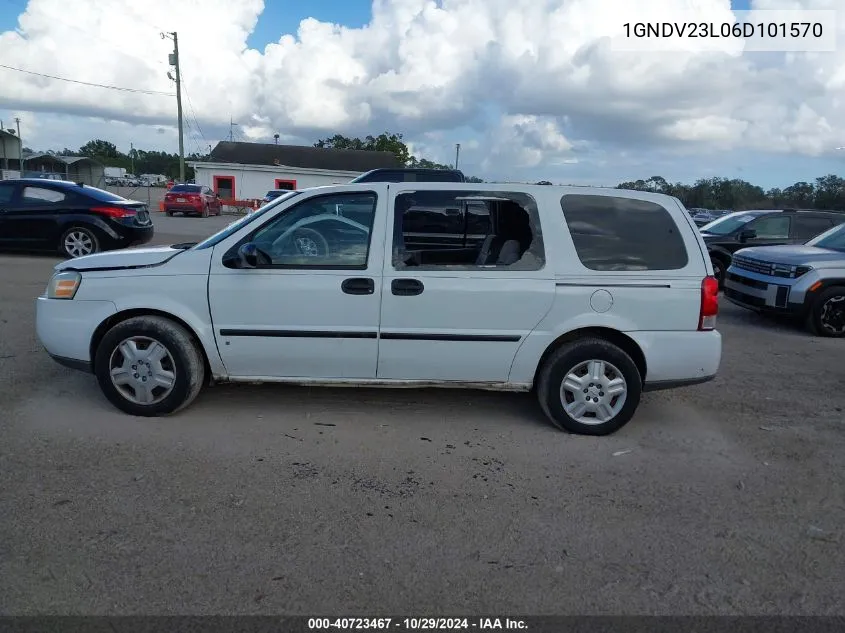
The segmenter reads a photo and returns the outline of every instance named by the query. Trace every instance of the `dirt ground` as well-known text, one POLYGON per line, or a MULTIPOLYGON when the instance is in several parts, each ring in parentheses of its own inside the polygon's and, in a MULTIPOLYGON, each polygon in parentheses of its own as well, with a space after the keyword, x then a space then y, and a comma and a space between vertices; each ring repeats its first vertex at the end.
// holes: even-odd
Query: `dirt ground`
MULTIPOLYGON (((57 366, 40 348, 33 329, 34 298, 44 290, 54 257, 0 255, 0 611, 4 614, 388 614, 392 613, 645 614, 845 614, 843 528, 845 521, 845 341, 812 338, 796 327, 759 317, 723 302, 718 326, 724 337, 724 360, 718 380, 694 388, 646 395, 632 423, 610 438, 585 438, 560 433, 545 421, 531 395, 456 391, 224 386, 207 389, 192 407, 169 419, 138 419, 119 414, 101 395, 93 377, 57 366)), ((158 244, 199 238, 226 224, 231 218, 156 218, 158 244)))

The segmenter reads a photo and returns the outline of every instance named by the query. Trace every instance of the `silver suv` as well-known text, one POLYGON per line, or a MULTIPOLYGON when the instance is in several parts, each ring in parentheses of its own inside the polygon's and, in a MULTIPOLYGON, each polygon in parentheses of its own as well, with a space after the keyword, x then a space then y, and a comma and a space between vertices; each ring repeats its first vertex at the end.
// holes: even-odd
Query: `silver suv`
POLYGON ((845 222, 828 230, 802 245, 763 246, 741 249, 735 253, 727 272, 724 289, 725 297, 733 303, 752 310, 790 315, 804 319, 809 330, 818 335, 832 337, 845 337, 845 222))

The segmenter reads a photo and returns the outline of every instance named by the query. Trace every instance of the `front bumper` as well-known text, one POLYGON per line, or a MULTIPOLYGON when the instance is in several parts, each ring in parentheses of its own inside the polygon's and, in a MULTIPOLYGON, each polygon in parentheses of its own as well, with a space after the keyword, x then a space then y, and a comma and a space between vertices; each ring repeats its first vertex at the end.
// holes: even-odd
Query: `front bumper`
POLYGON ((796 280, 761 275, 731 266, 727 272, 723 291, 726 299, 739 306, 756 311, 798 317, 805 315, 806 310, 805 298, 807 294, 803 287, 799 289, 796 280))
POLYGON ((115 304, 109 301, 99 301, 52 299, 43 296, 36 299, 36 331, 38 339, 49 355, 61 364, 78 369, 90 369, 92 362, 90 346, 96 328, 106 319, 117 312, 115 304))

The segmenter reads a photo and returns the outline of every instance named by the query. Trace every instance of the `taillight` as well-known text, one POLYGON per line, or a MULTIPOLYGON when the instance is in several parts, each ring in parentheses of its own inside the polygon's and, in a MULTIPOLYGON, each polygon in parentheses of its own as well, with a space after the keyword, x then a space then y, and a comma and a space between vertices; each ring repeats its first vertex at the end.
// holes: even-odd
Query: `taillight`
POLYGON ((195 202, 200 200, 201 198, 199 194, 189 194, 187 197, 190 201, 195 202))
POLYGON ((712 276, 707 276, 702 280, 701 289, 701 293, 700 312, 698 328, 699 331, 706 331, 715 329, 716 319, 718 312, 718 300, 719 284, 717 279, 712 276))
POLYGON ((121 207, 103 206, 91 207, 90 211, 113 218, 125 218, 135 216, 135 210, 121 207))

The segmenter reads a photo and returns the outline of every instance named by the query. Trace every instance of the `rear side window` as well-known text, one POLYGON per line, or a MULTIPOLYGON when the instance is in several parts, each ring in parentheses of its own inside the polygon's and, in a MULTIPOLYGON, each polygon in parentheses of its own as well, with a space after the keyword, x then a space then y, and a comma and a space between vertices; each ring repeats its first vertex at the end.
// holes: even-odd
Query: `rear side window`
POLYGON ((25 203, 57 203, 65 200, 67 196, 63 192, 52 189, 34 186, 28 186, 23 188, 22 195, 22 201, 25 203))
POLYGON ((810 239, 832 227, 835 223, 830 219, 819 217, 801 217, 800 215, 795 218, 795 237, 801 239, 810 239))
POLYGON ((562 196, 561 203, 563 213, 574 243, 577 255, 584 266, 592 270, 605 271, 677 270, 685 267, 689 261, 684 241, 670 213, 659 204, 630 198, 579 194, 562 196))

